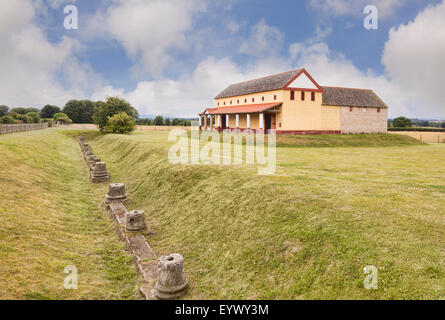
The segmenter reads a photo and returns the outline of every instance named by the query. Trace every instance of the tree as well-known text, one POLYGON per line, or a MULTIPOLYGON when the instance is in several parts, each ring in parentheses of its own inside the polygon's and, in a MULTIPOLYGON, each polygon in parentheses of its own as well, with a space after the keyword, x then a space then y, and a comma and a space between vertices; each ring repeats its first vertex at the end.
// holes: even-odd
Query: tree
POLYGON ((64 113, 75 123, 93 123, 93 116, 96 110, 96 103, 92 101, 88 100, 69 100, 66 104, 62 111, 64 113))
POLYGON ((21 114, 23 115, 27 113, 28 112, 26 108, 12 108, 10 111, 10 113, 21 114))
POLYGON ((72 121, 66 114, 62 113, 56 113, 53 118, 54 122, 73 123, 72 122, 72 121))
POLYGON ((24 108, 20 107, 18 108, 14 108, 10 110, 10 113, 15 113, 24 115, 30 112, 34 112, 39 113, 40 111, 39 109, 30 107, 28 108, 24 108))
POLYGON ((2 117, 7 116, 9 112, 9 108, 8 107, 4 105, 0 105, 0 117, 2 117))
POLYGON ((168 118, 167 117, 164 121, 165 126, 171 126, 171 120, 168 118))
POLYGON ((164 120, 162 116, 156 116, 154 120, 154 122, 153 120, 155 126, 163 126, 164 124, 164 120))
POLYGON ((107 101, 103 102, 101 101, 96 104, 96 112, 93 118, 95 123, 98 124, 100 130, 104 132, 108 124, 109 118, 117 114, 124 112, 133 119, 137 119, 138 113, 136 109, 127 101, 118 97, 107 97, 107 101))
POLYGON ((135 122, 131 116, 124 112, 120 113, 108 118, 108 123, 106 127, 105 132, 112 133, 127 133, 132 132, 135 128, 135 122))
POLYGON ((393 126, 396 127, 401 128, 408 127, 412 127, 412 123, 411 120, 405 117, 399 117, 393 120, 393 126))
POLYGON ((53 118, 54 115, 61 112, 61 109, 57 106, 49 105, 45 105, 40 112, 40 117, 43 118, 48 119, 53 118))
POLYGON ((34 112, 30 112, 25 115, 31 118, 33 123, 39 123, 40 121, 40 115, 39 117, 38 113, 34 112))

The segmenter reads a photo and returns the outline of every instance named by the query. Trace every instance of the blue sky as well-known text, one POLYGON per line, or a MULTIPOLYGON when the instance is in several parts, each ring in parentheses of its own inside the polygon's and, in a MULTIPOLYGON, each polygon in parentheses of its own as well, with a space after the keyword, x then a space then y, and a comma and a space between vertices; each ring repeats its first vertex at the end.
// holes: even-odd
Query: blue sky
POLYGON ((11 106, 42 106, 48 103, 62 105, 71 98, 103 99, 108 95, 119 95, 129 100, 143 114, 160 114, 172 116, 192 116, 213 104, 212 98, 230 83, 301 67, 305 67, 320 84, 371 88, 388 103, 391 117, 401 115, 423 118, 445 118, 444 94, 438 84, 445 65, 445 18, 445 5, 442 0, 433 1, 419 0, 310 0, 306 1, 272 0, 98 0, 94 1, 36 0, 5 0, 0 5, 0 39, 2 43, 3 66, 10 71, 0 77, 2 103, 11 106), (363 25, 363 8, 369 4, 377 5, 379 16, 378 30, 366 30, 363 25), (78 9, 79 30, 67 30, 62 26, 66 15, 62 10, 71 3, 78 9))

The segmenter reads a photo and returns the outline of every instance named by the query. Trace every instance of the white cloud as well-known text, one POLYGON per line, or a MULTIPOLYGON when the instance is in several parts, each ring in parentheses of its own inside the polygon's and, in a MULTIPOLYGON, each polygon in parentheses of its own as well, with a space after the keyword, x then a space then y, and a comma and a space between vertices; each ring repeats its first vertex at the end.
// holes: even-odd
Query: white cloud
POLYGON ((148 1, 142 0, 113 0, 105 15, 100 14, 92 21, 100 21, 89 27, 90 32, 99 32, 99 27, 108 32, 119 41, 128 54, 137 64, 135 71, 142 73, 149 73, 156 76, 161 76, 164 68, 172 61, 171 52, 175 50, 186 50, 189 46, 186 36, 187 32, 191 30, 194 14, 205 10, 205 4, 203 0, 152 0, 148 1))
POLYGON ((233 82, 238 82, 276 72, 277 70, 284 71, 288 69, 290 65, 283 65, 282 61, 271 59, 259 62, 251 66, 244 70, 242 70, 228 58, 220 59, 210 57, 199 63, 191 75, 183 77, 177 80, 170 79, 139 82, 135 90, 128 92, 110 87, 105 88, 97 92, 93 96, 93 100, 100 100, 107 96, 118 95, 127 99, 139 110, 140 114, 157 114, 188 117, 194 117, 206 108, 213 106, 213 98, 228 85, 233 82))
POLYGON ((445 118, 445 91, 443 88, 443 72, 445 69, 445 38, 444 34, 445 26, 445 1, 441 4, 427 7, 423 12, 419 13, 415 20, 405 25, 402 25, 397 28, 392 28, 389 33, 389 39, 386 43, 382 59, 384 65, 387 73, 396 84, 407 94, 415 95, 417 104, 415 105, 411 104, 411 109, 417 108, 417 114, 426 116, 431 115, 439 115, 445 118))
POLYGON ((261 57, 275 55, 277 55, 281 49, 283 45, 284 40, 284 36, 282 32, 277 28, 272 26, 267 25, 264 19, 252 27, 251 32, 250 38, 241 45, 240 52, 243 53, 248 54, 252 56, 261 57))
POLYGON ((304 66, 320 85, 331 86, 339 86, 372 89, 389 105, 390 116, 399 115, 410 115, 407 105, 410 101, 410 96, 404 93, 403 90, 384 75, 377 75, 371 70, 364 72, 360 71, 354 64, 343 55, 330 50, 327 44, 323 43, 303 44, 305 43, 296 43, 291 45, 290 50, 290 56, 295 65, 304 66))
POLYGON ((0 91, 1 103, 11 107, 28 106, 42 106, 48 103, 63 105, 69 99, 76 96, 81 97, 85 94, 83 89, 87 88, 94 76, 89 68, 80 64, 72 54, 80 49, 80 43, 65 36, 59 43, 54 44, 50 43, 41 29, 32 22, 36 12, 35 2, 26 0, 8 0, 0 2, 0 50, 2 54, 0 62, 0 91), (61 74, 66 77, 63 85, 59 82, 61 74), (65 89, 64 85, 74 89, 65 89))
POLYGON ((363 11, 366 5, 374 5, 378 8, 379 12, 379 17, 384 18, 390 17, 398 7, 399 8, 402 4, 401 0, 310 0, 309 4, 316 10, 321 13, 325 16, 329 16, 333 17, 338 16, 345 16, 347 15, 357 17, 363 17, 363 11))

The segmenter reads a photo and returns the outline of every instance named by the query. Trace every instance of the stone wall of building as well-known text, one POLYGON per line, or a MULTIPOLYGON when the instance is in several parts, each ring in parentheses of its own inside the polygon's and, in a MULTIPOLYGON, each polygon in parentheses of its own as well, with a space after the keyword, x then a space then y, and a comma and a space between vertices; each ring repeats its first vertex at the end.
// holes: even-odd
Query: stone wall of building
POLYGON ((373 108, 353 107, 352 109, 349 107, 342 107, 341 114, 341 129, 342 133, 349 134, 372 133, 370 134, 381 133, 387 133, 388 109, 384 108, 380 108, 380 113, 378 108, 373 108))

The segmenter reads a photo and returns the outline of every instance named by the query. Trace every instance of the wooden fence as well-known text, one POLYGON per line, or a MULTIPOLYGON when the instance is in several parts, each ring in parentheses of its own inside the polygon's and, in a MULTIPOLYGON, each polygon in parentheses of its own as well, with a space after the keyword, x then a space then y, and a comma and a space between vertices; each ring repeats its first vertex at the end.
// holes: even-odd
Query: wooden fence
POLYGON ((0 124, 0 134, 4 134, 20 132, 35 130, 45 129, 49 127, 47 121, 46 123, 42 123, 24 124, 0 124))

